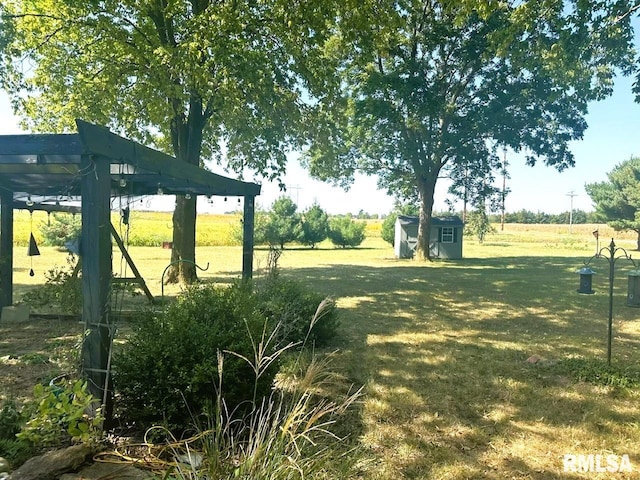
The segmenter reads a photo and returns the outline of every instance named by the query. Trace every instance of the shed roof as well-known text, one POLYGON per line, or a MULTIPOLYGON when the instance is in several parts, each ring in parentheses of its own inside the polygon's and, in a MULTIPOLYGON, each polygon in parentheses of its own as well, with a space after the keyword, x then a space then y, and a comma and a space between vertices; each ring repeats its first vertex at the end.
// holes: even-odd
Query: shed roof
MULTIPOLYGON (((445 226, 452 227, 463 227, 464 225, 463 221, 457 216, 447 216, 443 217, 431 217, 431 226, 441 227, 445 226)), ((419 217, 416 216, 400 215, 397 217, 397 221, 402 225, 418 225, 419 221, 419 217)))
POLYGON ((112 194, 133 195, 155 195, 160 187, 165 194, 183 194, 204 195, 255 196, 260 194, 261 185, 237 180, 213 173, 197 166, 178 161, 173 157, 112 133, 107 128, 76 120, 78 134, 46 134, 0 135, 0 189, 13 192, 15 199, 29 195, 62 196, 80 196, 80 177, 92 173, 81 170, 81 158, 86 155, 107 159, 110 163, 112 194))

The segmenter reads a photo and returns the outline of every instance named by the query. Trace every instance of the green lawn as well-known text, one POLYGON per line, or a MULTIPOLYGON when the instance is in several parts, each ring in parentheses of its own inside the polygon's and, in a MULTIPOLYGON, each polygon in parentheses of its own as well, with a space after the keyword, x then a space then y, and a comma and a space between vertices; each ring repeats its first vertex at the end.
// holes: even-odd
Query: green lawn
MULTIPOLYGON (((365 397, 347 424, 351 445, 361 446, 363 459, 359 464, 358 479, 488 479, 640 478, 640 386, 624 387, 579 381, 569 372, 559 369, 559 361, 572 357, 604 360, 606 355, 607 287, 607 262, 595 259, 594 296, 577 295, 578 267, 595 252, 594 226, 576 227, 570 236, 566 226, 506 226, 504 232, 490 235, 483 245, 467 238, 462 260, 425 263, 394 259, 392 248, 377 237, 368 238, 360 249, 338 250, 325 243, 315 250, 296 248, 286 250, 280 260, 282 275, 299 279, 339 301, 342 325, 335 347, 339 349, 336 366, 352 383, 365 386, 365 397), (563 472, 563 454, 610 454, 629 455, 635 473, 599 473, 571 474, 563 472), (537 364, 526 362, 534 354, 546 360, 537 364)), ((639 371, 640 310, 625 307, 627 262, 619 261, 615 290, 613 367, 628 368, 632 376, 639 371)), ((204 281, 228 281, 241 275, 241 247, 197 247, 197 262, 211 267, 200 275, 204 281)), ((171 252, 157 247, 131 247, 131 253, 155 295, 160 295, 160 278, 171 252)), ((43 271, 64 262, 64 254, 45 247, 42 256, 34 258, 35 277, 28 277, 29 259, 16 250, 16 280, 18 293, 43 280, 43 271)), ((256 250, 255 263, 257 278, 266 265, 267 251, 256 250)), ((616 236, 621 246, 631 249, 635 245, 633 236, 616 236)), ((114 270, 120 275, 121 256, 114 252, 114 270)), ((605 245, 613 233, 600 226, 605 245)), ((170 286, 165 293, 173 295, 179 290, 170 286)))

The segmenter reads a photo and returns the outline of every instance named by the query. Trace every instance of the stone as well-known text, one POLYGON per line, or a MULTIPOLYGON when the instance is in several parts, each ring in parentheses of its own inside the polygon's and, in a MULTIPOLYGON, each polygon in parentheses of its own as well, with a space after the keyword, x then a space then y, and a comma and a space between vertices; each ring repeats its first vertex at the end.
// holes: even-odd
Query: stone
POLYGON ((0 473, 8 472, 10 467, 9 462, 5 459, 2 457, 0 457, 0 473))
POLYGON ((0 318, 3 323, 24 323, 29 321, 30 315, 30 306, 25 304, 13 306, 8 306, 2 307, 0 318))
POLYGON ((154 478, 153 475, 144 471, 127 464, 107 463, 96 462, 82 469, 76 473, 68 473, 61 476, 58 480, 102 480, 106 479, 115 480, 145 480, 154 478))
POLYGON ((8 477, 8 480, 55 480, 65 473, 77 470, 86 460, 95 451, 88 445, 81 444, 62 449, 50 451, 42 455, 30 459, 8 477))
POLYGON ((531 355, 526 361, 526 362, 534 364, 545 362, 545 360, 543 357, 536 355, 531 355))

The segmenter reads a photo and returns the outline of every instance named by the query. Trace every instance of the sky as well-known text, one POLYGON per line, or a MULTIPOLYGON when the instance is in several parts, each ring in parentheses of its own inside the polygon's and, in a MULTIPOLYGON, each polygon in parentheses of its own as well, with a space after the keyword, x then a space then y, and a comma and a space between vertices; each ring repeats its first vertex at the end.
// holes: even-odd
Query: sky
MULTIPOLYGON (((575 167, 560 172, 540 164, 533 167, 526 166, 522 156, 508 150, 509 176, 507 186, 510 191, 504 205, 507 212, 515 212, 523 209, 554 214, 565 212, 572 208, 578 210, 593 211, 594 207, 584 188, 585 183, 605 181, 608 173, 618 164, 634 156, 640 156, 640 104, 634 102, 631 78, 619 77, 616 82, 613 95, 602 101, 590 104, 587 119, 588 128, 582 140, 572 142, 571 149, 575 157, 575 167)), ((260 208, 268 209, 279 196, 285 194, 295 202, 301 212, 316 202, 329 214, 364 213, 384 215, 393 209, 394 199, 377 187, 376 177, 358 176, 348 192, 311 178, 299 164, 295 154, 290 156, 283 183, 288 187, 286 192, 280 191, 278 184, 251 178, 244 179, 262 184, 262 191, 256 202, 260 208)), ((0 89, 0 134, 28 133, 21 130, 17 118, 12 112, 7 95, 0 89)), ((199 198, 198 210, 203 213, 220 213, 233 210, 239 206, 237 198, 222 199, 214 198, 212 205, 204 198, 199 198)), ((172 196, 146 198, 142 207, 157 210, 172 210, 174 201, 172 196)), ((447 186, 444 180, 440 180, 436 191, 434 211, 447 210, 447 186)), ((220 168, 210 168, 214 172, 226 175, 220 168)), ((501 185, 501 176, 497 181, 501 185)))

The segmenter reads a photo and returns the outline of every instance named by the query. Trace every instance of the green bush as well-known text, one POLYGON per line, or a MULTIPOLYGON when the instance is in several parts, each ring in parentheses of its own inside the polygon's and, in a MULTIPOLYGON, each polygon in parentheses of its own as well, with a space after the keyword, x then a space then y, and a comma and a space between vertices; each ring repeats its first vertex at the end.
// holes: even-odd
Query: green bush
POLYGON ((325 346, 336 334, 339 322, 337 307, 333 301, 325 302, 323 313, 312 325, 312 321, 320 304, 325 300, 325 296, 311 290, 300 283, 292 280, 285 280, 278 276, 267 278, 265 283, 257 285, 258 307, 271 321, 272 325, 280 321, 281 325, 279 332, 280 343, 301 342, 305 340, 319 346, 325 346))
POLYGON ((381 231, 381 235, 382 239, 393 246, 395 241, 395 225, 398 215, 399 214, 391 212, 385 219, 382 224, 381 231))
POLYGON ((284 250, 284 244, 299 241, 303 236, 300 216, 297 212, 297 206, 291 199, 285 196, 282 196, 275 200, 268 215, 265 230, 265 239, 269 244, 278 246, 284 250))
POLYGON ((114 360, 114 383, 125 420, 138 422, 141 427, 161 424, 173 431, 182 431, 194 422, 189 412, 204 412, 215 399, 218 380, 218 353, 225 353, 223 390, 225 402, 230 409, 268 394, 277 370, 275 363, 257 379, 250 364, 239 356, 254 359, 253 341, 259 342, 264 331, 266 319, 256 306, 256 299, 249 284, 237 283, 227 287, 199 286, 189 288, 173 303, 160 313, 147 312, 136 321, 133 334, 122 351, 114 360), (230 351, 237 355, 227 355, 230 351))
POLYGON ((0 456, 6 459, 12 464, 18 464, 23 462, 32 455, 32 450, 28 444, 18 439, 16 436, 26 422, 25 416, 15 401, 7 399, 0 410, 0 456))
POLYGON ((284 281, 275 276, 256 286, 240 282, 224 287, 208 285, 189 288, 173 303, 160 312, 146 312, 134 321, 134 333, 114 360, 114 383, 123 417, 126 422, 137 422, 139 427, 145 428, 159 424, 178 434, 198 420, 190 412, 207 412, 214 404, 219 391, 218 385, 220 372, 218 353, 224 353, 224 377, 221 389, 226 406, 230 409, 248 407, 269 394, 279 366, 277 361, 269 362, 267 357, 289 343, 311 341, 323 346, 335 335, 338 323, 336 305, 294 281, 284 281), (316 322, 312 321, 321 302, 323 306, 322 314, 316 322))
POLYGON ((0 440, 11 440, 15 439, 15 435, 19 432, 22 426, 26 421, 23 417, 20 410, 15 401, 11 400, 7 400, 0 410, 0 440))
POLYGON ((80 236, 81 228, 81 219, 79 215, 64 213, 52 213, 48 219, 48 222, 41 225, 41 231, 45 245, 54 246, 64 246, 66 242, 72 241, 80 236))
POLYGON ((465 235, 470 236, 475 236, 481 244, 489 233, 496 233, 496 229, 491 224, 485 209, 483 208, 478 208, 468 214, 465 229, 465 235))
POLYGON ((9 399, 5 401, 0 410, 0 457, 4 458, 9 461, 12 466, 20 465, 34 454, 33 448, 26 442, 20 440, 16 437, 27 420, 26 416, 18 405, 14 400, 9 399))
POLYGON ((348 217, 334 217, 330 219, 328 236, 334 245, 344 248, 351 247, 355 247, 359 245, 364 241, 366 224, 365 222, 357 222, 348 217))
POLYGON ((308 245, 312 248, 327 238, 329 226, 327 213, 316 203, 306 210, 301 218, 302 234, 301 243, 308 245))
POLYGON ((395 223, 399 215, 414 216, 419 216, 419 208, 417 205, 410 203, 403 204, 403 203, 396 202, 393 210, 383 221, 381 229, 381 236, 383 240, 393 246, 395 241, 395 223))
POLYGON ((82 290, 81 279, 78 275, 74 273, 76 262, 76 257, 70 253, 67 258, 67 264, 66 268, 56 266, 45 273, 46 283, 40 286, 24 295, 22 300, 36 306, 59 306, 63 312, 72 314, 80 312, 82 307, 82 290))

